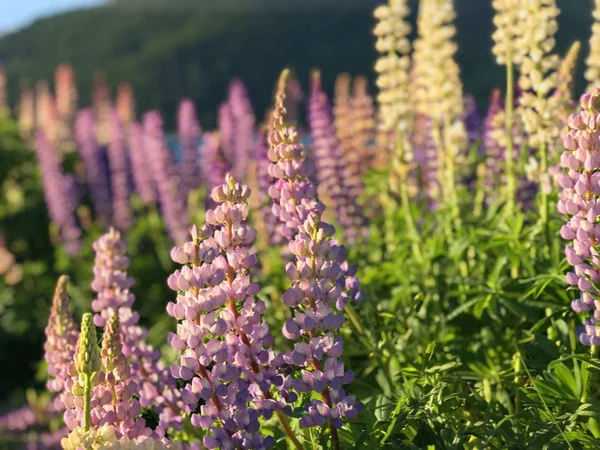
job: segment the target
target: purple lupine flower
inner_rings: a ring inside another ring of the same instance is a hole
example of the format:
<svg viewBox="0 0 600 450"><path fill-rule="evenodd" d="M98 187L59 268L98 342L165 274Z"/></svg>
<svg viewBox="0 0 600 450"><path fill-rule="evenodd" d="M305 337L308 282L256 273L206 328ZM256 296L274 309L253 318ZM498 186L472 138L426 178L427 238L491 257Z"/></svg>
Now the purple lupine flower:
<svg viewBox="0 0 600 450"><path fill-rule="evenodd" d="M203 142L200 149L204 176L209 188L212 189L224 183L226 175L230 168L230 165L224 152L222 144L222 137L216 132L207 132L203 134Z"/></svg>
<svg viewBox="0 0 600 450"><path fill-rule="evenodd" d="M129 128L128 144L129 152L129 158L131 162L131 169L135 190L144 204L148 204L156 202L156 198L155 191L150 170L150 164L147 159L144 144L144 140L143 127L137 122L133 122Z"/></svg>
<svg viewBox="0 0 600 450"><path fill-rule="evenodd" d="M505 151L502 145L498 141L496 136L497 132L497 127L498 115L503 113L502 97L499 90L494 90L491 97L488 111L484 121L482 144L486 159L486 185L489 193L493 193L500 186L503 169L503 164L505 156Z"/></svg>
<svg viewBox="0 0 600 450"><path fill-rule="evenodd" d="M169 426L179 427L181 422L179 394L175 387L175 380L171 377L168 369L160 362L160 351L154 348L146 342L148 331L138 326L139 314L131 309L136 298L130 290L134 280L126 274L131 261L126 255L127 246L117 230L111 229L108 233L100 237L94 244L96 255L92 288L98 294L92 302L92 310L97 313L93 319L97 326L104 326L114 313L118 311L123 337L123 352L131 366L132 378L137 384L139 389L139 400L142 407L152 406L160 415L159 433L163 433Z"/></svg>
<svg viewBox="0 0 600 450"><path fill-rule="evenodd" d="M176 303L170 302L167 307L168 313L179 321L176 334L170 334L169 340L173 348L182 352L179 365L173 366L173 375L188 382L181 395L192 411L196 410L199 400L204 400L199 413L191 414L192 425L208 430L203 442L207 448L270 448L274 442L272 438L260 435L258 419L260 415L270 418L274 411L285 407L271 397L270 386L280 389L290 387L291 379L286 379L276 371L283 361L282 356L267 348L274 343L268 325L261 320L266 305L255 297L259 290L258 284L252 282L248 273L257 263L256 255L251 250L257 232L247 224L249 190L246 186L237 184L228 173L225 184L213 189L212 196L217 206L206 213L206 224L201 231L193 227L191 241L171 252L172 259L185 266L169 277L168 282L172 289L179 292ZM297 399L294 393L283 392L286 401L293 402Z"/></svg>
<svg viewBox="0 0 600 450"><path fill-rule="evenodd" d="M64 388L65 382L69 377L69 366L73 361L75 353L79 331L69 308L70 302L69 296L67 291L69 280L68 276L60 276L54 294L51 311L45 331L46 339L44 346L44 356L47 363L49 379L47 383L48 390L54 393L61 393ZM59 394L55 399L55 408L60 409L65 409Z"/></svg>
<svg viewBox="0 0 600 450"><path fill-rule="evenodd" d="M151 435L152 431L146 426L144 418L139 418L141 407L139 401L132 395L138 393L138 386L132 375L132 368L128 363L123 351L121 330L119 320L119 314L115 312L106 325L103 337L101 352L102 370L104 374L103 382L97 388L95 394L100 397L109 397L111 401L92 411L100 425L107 423L113 426L117 437L127 436L132 439Z"/></svg>
<svg viewBox="0 0 600 450"><path fill-rule="evenodd" d="M111 178L113 213L113 222L115 226L121 230L126 230L132 225L132 215L130 199L130 187L128 173L129 162L125 144L125 138L122 124L116 111L113 111L110 120L110 137L108 148L109 165L111 174Z"/></svg>
<svg viewBox="0 0 600 450"><path fill-rule="evenodd" d="M228 163L233 165L234 157L234 140L235 128L232 110L231 111L231 106L228 102L224 102L218 107L217 124L220 137L220 145Z"/></svg>
<svg viewBox="0 0 600 450"><path fill-rule="evenodd" d="M38 423L38 419L33 409L28 405L12 410L0 416L0 429L4 432L22 432L34 426Z"/></svg>
<svg viewBox="0 0 600 450"><path fill-rule="evenodd" d="M64 247L69 254L76 254L80 248L81 231L77 223L75 212L77 201L71 181L64 174L58 152L51 142L47 138L43 131L37 131L35 148L40 167L46 203L51 220L59 227Z"/></svg>
<svg viewBox="0 0 600 450"><path fill-rule="evenodd" d="M75 136L77 144L85 169L85 176L95 214L102 224L107 225L110 223L111 213L111 206L110 189L106 164L101 149L98 144L96 139L94 115L91 109L87 108L78 112L75 124Z"/></svg>
<svg viewBox="0 0 600 450"><path fill-rule="evenodd" d="M468 138L469 146L476 142L482 138L482 123L475 97L471 94L466 94L463 99L464 109L463 119L466 127Z"/></svg>
<svg viewBox="0 0 600 450"><path fill-rule="evenodd" d="M178 184L173 172L174 165L172 155L165 143L163 128L163 122L158 112L154 111L145 114L144 118L145 140L144 146L148 153L148 158L158 194L161 209L169 236L177 243L186 241L188 219L185 209L185 205L181 204L180 197L177 193Z"/></svg>
<svg viewBox="0 0 600 450"><path fill-rule="evenodd" d="M287 264L286 272L293 285L282 297L285 304L294 311L294 318L287 321L282 330L283 335L296 343L293 351L286 353L284 357L285 362L296 367L301 367L301 377L294 380L294 388L298 393L320 392L323 399L312 401L301 421L301 425L308 427L322 425L328 422L335 428L341 428L344 419L354 419L362 407L353 395L347 395L342 386L351 383L354 378L353 373L345 371L341 358L343 346L342 338L332 334L344 324L344 318L341 313L350 297L356 295L356 283L350 278L344 248L331 239L335 231L335 227L320 221L324 207L320 204L308 216L295 238L289 245L290 252L295 256L295 261Z"/></svg>
<svg viewBox="0 0 600 450"><path fill-rule="evenodd" d="M301 421L301 425L308 427L330 424L333 441L337 440L337 429L342 426L342 419L353 419L361 409L355 398L346 394L342 386L353 381L352 372L345 372L343 360L339 359L342 353L342 340L331 332L342 327L345 318L340 314L349 299L354 299L358 294L358 282L355 268L347 266L344 247L337 244L332 238L335 228L321 220L325 205L316 200L315 189L305 176L305 155L302 145L297 142L295 130L285 124L285 111L283 107L287 70L281 76L269 139L271 147L269 153L271 175L277 179L271 190L274 200L274 212L285 224L282 230L290 240L289 249L295 260L286 265L286 274L293 284L282 297L285 304L294 311L293 318L285 323L282 332L286 338L297 342L293 351L286 353L284 358L287 364L302 368L301 377L294 380L294 389L299 393L321 392L321 399L313 399Z"/></svg>
<svg viewBox="0 0 600 450"><path fill-rule="evenodd" d="M275 180L270 176L269 171L270 162L268 156L268 152L269 148L267 140L268 131L266 127L261 127L258 134L255 159L256 158L257 183L260 206L259 210L268 238L270 244L277 247L283 245L283 236L275 231L278 223L278 218L274 216L271 206L271 200L269 196L269 189Z"/></svg>
<svg viewBox="0 0 600 450"><path fill-rule="evenodd" d="M438 177L438 151L432 136L433 128L433 124L431 118L425 115L417 114L414 121L413 132L411 136L411 144L413 149L415 160L419 168L419 180L420 190L427 204L428 210L432 211L436 211L439 201L440 188Z"/></svg>
<svg viewBox="0 0 600 450"><path fill-rule="evenodd" d="M331 107L326 94L322 89L321 81L319 73L315 72L311 80L311 92L308 113L311 141L317 173L319 198L329 207L335 208L337 222L342 228L347 242L352 243L356 240L358 233L358 228L361 224L358 219L361 215L360 208L353 193L345 189L345 180L341 175L345 170L342 158L342 153L335 132Z"/></svg>
<svg viewBox="0 0 600 450"><path fill-rule="evenodd" d="M233 145L233 170L234 176L238 179L243 179L247 173L250 155L254 145L254 133L255 117L250 99L245 85L242 80L236 78L231 83L229 89L229 105L234 124Z"/></svg>
<svg viewBox="0 0 600 450"><path fill-rule="evenodd" d="M565 170L558 179L562 188L561 197L557 205L559 213L567 215L568 221L561 229L561 237L573 243L565 247L567 260L574 270L568 273L566 279L568 284L578 288L581 293L580 297L572 302L572 309L578 313L588 313L593 311L593 317L583 322L584 328L579 337L583 345L600 346L600 311L597 300L598 292L595 286L600 282L600 255L595 244L600 237L600 231L596 225L596 219L600 213L600 189L598 188L600 179L600 89L595 89L593 93L587 93L582 96L580 102L581 112L570 115L567 121L569 130L564 139L565 150L561 157L561 167Z"/></svg>
<svg viewBox="0 0 600 450"><path fill-rule="evenodd" d="M200 183L200 169L198 163L198 147L201 130L200 125L197 119L194 103L189 98L181 101L178 112L178 132L181 149L180 180L181 185L179 187L184 204L187 204L187 195L193 190L199 187Z"/></svg>

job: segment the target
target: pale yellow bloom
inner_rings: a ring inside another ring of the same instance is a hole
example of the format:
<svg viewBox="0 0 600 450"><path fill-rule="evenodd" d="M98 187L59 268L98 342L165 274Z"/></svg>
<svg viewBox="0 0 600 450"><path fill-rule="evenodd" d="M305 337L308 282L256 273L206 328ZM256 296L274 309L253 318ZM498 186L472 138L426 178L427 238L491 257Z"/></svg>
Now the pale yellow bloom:
<svg viewBox="0 0 600 450"><path fill-rule="evenodd" d="M516 64L520 64L524 56L524 49L517 44L522 33L520 13L520 4L521 0L493 0L492 5L495 11L493 21L495 29L492 35L494 41L494 45L492 51L496 58L497 63L501 65L506 65L509 60Z"/></svg>
<svg viewBox="0 0 600 450"><path fill-rule="evenodd" d="M592 92L596 87L600 87L600 0L594 0L594 10L592 14L594 21L592 28L592 34L590 40L590 52L586 61L587 69L585 73L585 78L589 83L588 88L588 92Z"/></svg>
<svg viewBox="0 0 600 450"><path fill-rule="evenodd" d="M389 0L389 4L380 6L375 10L374 15L378 22L374 29L374 33L377 38L376 49L381 54L375 65L375 70L378 74L376 82L379 92L377 99L379 107L379 121L383 130L407 129L410 121L411 112L410 99L408 91L410 59L409 55L411 47L408 37L411 31L411 27L408 21L410 10L407 4L407 0Z"/></svg>
<svg viewBox="0 0 600 450"><path fill-rule="evenodd" d="M92 428L86 432L83 428L79 427L70 432L69 435L61 440L61 444L64 450L163 450L181 450L181 443L174 443L167 445L157 439L146 437L141 437L137 439L131 439L125 436L117 440L114 427L108 423L96 429Z"/></svg>

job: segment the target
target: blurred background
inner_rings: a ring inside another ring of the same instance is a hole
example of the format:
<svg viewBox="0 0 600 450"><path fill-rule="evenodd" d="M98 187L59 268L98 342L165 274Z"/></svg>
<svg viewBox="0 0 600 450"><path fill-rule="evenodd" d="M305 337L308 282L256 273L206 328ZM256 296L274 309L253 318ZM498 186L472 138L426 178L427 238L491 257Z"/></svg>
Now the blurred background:
<svg viewBox="0 0 600 450"><path fill-rule="evenodd" d="M282 68L290 66L306 92L310 70L320 67L326 91L331 92L337 75L345 71L352 75L365 74L373 85L373 65L376 58L372 33L374 0L115 0L106 2L94 0L0 0L0 60L6 72L9 107L16 107L22 88L32 87L41 80L52 82L57 65L67 61L76 74L79 108L91 104L94 81L104 77L113 97L120 83L131 83L138 113L157 108L162 113L168 130L174 130L178 102L185 97L194 100L202 127L215 128L218 106L226 96L231 79L238 76L246 83L256 115L260 120L271 101L274 84ZM43 327L47 319L51 293L58 274L68 272L74 280L73 296L78 314L90 301L89 283L93 261L90 242L98 234L88 233L81 253L76 260L68 258L52 245L47 230L48 223L39 178L28 177L36 169L34 156L24 158L22 152L11 152L18 144L18 129L11 123L2 123L0 150L0 180L10 180L12 188L3 188L2 195L11 197L8 202L0 202L0 226L18 261L28 261L20 266L17 283L8 280L0 291L0 393L0 411L22 403L26 387L41 386L34 376L42 353ZM492 12L489 1L457 0L458 61L462 69L465 92L474 94L481 108L485 107L492 89L504 85L504 70L495 66L491 51ZM132 274L136 279L137 306L145 323L154 327L156 341L162 342L166 328L152 319L163 312L170 295L164 285L164 275L171 268L156 264L156 254L142 249L154 247L142 223L129 238L130 246L147 259L138 259ZM588 7L575 0L560 0L561 11L557 50L562 54L575 39L583 43L582 54L586 54L592 20Z"/></svg>

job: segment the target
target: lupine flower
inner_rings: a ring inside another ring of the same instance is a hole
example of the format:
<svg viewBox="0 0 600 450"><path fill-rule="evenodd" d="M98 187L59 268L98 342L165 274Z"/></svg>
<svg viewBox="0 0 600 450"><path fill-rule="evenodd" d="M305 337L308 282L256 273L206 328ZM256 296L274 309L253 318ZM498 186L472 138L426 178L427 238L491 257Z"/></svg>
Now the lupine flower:
<svg viewBox="0 0 600 450"><path fill-rule="evenodd" d="M203 442L208 449L221 448L244 448L261 449L273 446L273 438L260 435L258 419L261 414L268 418L283 406L274 400L269 391L270 386L285 387L284 378L277 373L277 367L283 363L281 356L268 349L274 341L266 323L261 322L266 305L255 297L260 287L250 279L249 272L257 264L257 256L250 251L257 232L247 225L249 188L239 184L228 173L225 184L213 189L212 196L217 206L206 213L206 224L200 232L195 226L192 230L192 240L180 248L174 248L171 255L173 260L185 266L169 277L169 286L179 293L176 303L168 303L167 312L180 321L176 334L170 334L170 344L182 353L179 365L173 366L173 375L188 382L181 395L192 411L196 410L199 400L204 400L199 412L191 415L193 426L208 430ZM285 392L286 399L292 402L297 398Z"/></svg>
<svg viewBox="0 0 600 450"><path fill-rule="evenodd" d="M40 80L35 85L35 110L36 130L43 130L51 139L51 133L49 132L50 124L49 125L50 119L49 115L53 99L49 87L48 82L44 80Z"/></svg>
<svg viewBox="0 0 600 450"><path fill-rule="evenodd" d="M21 90L19 103L18 114L19 131L22 138L26 140L32 137L35 127L35 100L33 90L29 87L25 87Z"/></svg>
<svg viewBox="0 0 600 450"><path fill-rule="evenodd" d="M93 386L98 384L102 380L100 354L96 331L91 313L85 313L82 318L81 329L76 349L74 363L70 364L69 371L70 379L66 380L63 395L63 401L66 408L64 420L70 431L82 426L87 431L93 423L92 419L97 419L91 415L92 401L97 402L105 400L101 398L93 397L91 393Z"/></svg>
<svg viewBox="0 0 600 450"><path fill-rule="evenodd" d="M127 83L120 83L117 88L116 103L115 108L122 123L127 127L134 121L136 116L135 109L135 100L131 84Z"/></svg>
<svg viewBox="0 0 600 450"><path fill-rule="evenodd" d="M110 140L110 123L113 110L109 86L108 86L105 74L101 73L97 73L94 77L93 83L92 102L92 107L94 112L96 131L96 138L101 146L107 146Z"/></svg>
<svg viewBox="0 0 600 450"><path fill-rule="evenodd" d="M137 122L133 122L129 128L128 145L131 164L131 169L135 190L144 204L150 204L156 202L156 196L155 189L152 178L152 174L150 170L150 164L147 158L145 148L144 133L142 125Z"/></svg>
<svg viewBox="0 0 600 450"><path fill-rule="evenodd" d="M492 52L496 58L497 63L501 65L514 64L521 64L523 60L525 49L520 44L520 40L523 32L520 15L521 9L521 0L492 0L492 6L495 11L493 22L495 27L492 37L494 41Z"/></svg>
<svg viewBox="0 0 600 450"><path fill-rule="evenodd" d="M592 15L594 22L592 26L592 34L590 38L590 51L586 61L587 68L585 72L585 77L588 82L588 92L592 92L595 88L595 87L600 85L600 0L594 0L594 7Z"/></svg>
<svg viewBox="0 0 600 450"><path fill-rule="evenodd" d="M337 221L342 228L347 241L351 243L356 240L358 228L362 223L356 223L355 218L360 215L360 209L355 196L355 192L345 189L344 162L341 157L342 152L335 133L331 108L326 94L322 89L319 72L315 72L312 77L309 107L309 121L311 140L317 171L317 178L319 182L318 189L319 198L327 206L335 210Z"/></svg>
<svg viewBox="0 0 600 450"><path fill-rule="evenodd" d="M108 146L108 156L111 175L113 214L113 222L116 227L122 230L128 229L132 223L132 215L130 199L129 171L128 169L129 163L126 150L123 126L116 112L117 111L113 111L110 120L110 140Z"/></svg>
<svg viewBox="0 0 600 450"><path fill-rule="evenodd" d="M378 22L373 32L377 38L376 47L379 57L375 66L375 70L378 74L376 82L379 92L377 97L380 126L385 130L390 131L398 129L407 130L412 113L408 89L409 81L410 52L411 48L409 37L411 28L408 18L410 14L410 9L406 0L389 0L388 4L379 6L374 10L374 15Z"/></svg>
<svg viewBox="0 0 600 450"><path fill-rule="evenodd" d="M226 102L220 105L218 109L217 122L221 145L222 150L229 164L233 164L234 138L235 128L233 116L231 109L231 105Z"/></svg>
<svg viewBox="0 0 600 450"><path fill-rule="evenodd" d="M256 167L258 192L256 194L258 198L258 207L256 211L260 216L260 221L266 235L262 238L271 245L277 247L283 245L283 238L279 233L275 232L278 221L278 218L274 216L271 206L271 200L269 196L269 190L274 180L269 174L269 170L270 162L268 156L268 131L266 127L261 127L258 133L256 149ZM257 222L257 229L260 235L260 230Z"/></svg>
<svg viewBox="0 0 600 450"><path fill-rule="evenodd" d="M204 178L211 190L224 182L226 173L229 171L230 165L227 159L222 143L222 136L216 132L206 132L203 136L203 142L200 150L204 175Z"/></svg>
<svg viewBox="0 0 600 450"><path fill-rule="evenodd" d="M49 379L47 383L48 390L52 392L59 393L63 391L65 382L69 377L69 365L73 362L78 338L78 328L73 318L69 308L70 304L70 299L67 291L69 280L68 276L61 276L58 281L54 295L50 314L45 331L46 337L46 341L44 345L44 357L48 364L48 371ZM64 408L58 396L56 403L57 407Z"/></svg>
<svg viewBox="0 0 600 450"><path fill-rule="evenodd" d="M469 146L482 138L482 126L481 119L475 98L472 94L466 94L464 98L464 118L468 139Z"/></svg>
<svg viewBox="0 0 600 450"><path fill-rule="evenodd" d="M468 139L464 122L463 88L460 78L460 70L454 58L457 47L453 40L456 33L454 23L455 13L452 0L425 0L420 3L418 19L418 38L415 42L413 60L414 101L417 112L431 118L432 136L438 150L438 179L444 199L452 206L453 214L458 217L458 201L455 188L457 174L462 172Z"/></svg>
<svg viewBox="0 0 600 450"><path fill-rule="evenodd" d="M554 36L558 27L556 19L560 12L556 5L555 0L533 0L522 4L522 8L520 25L522 34L519 44L524 51L524 56L520 69L519 86L523 91L520 98L520 110L525 129L528 134L531 147L538 148L543 145L548 145L554 140L558 138L560 129L556 126L558 122L556 106L549 94L558 86L558 76L556 70L559 65L559 56L551 53L554 47Z"/></svg>
<svg viewBox="0 0 600 450"><path fill-rule="evenodd" d="M564 139L565 152L561 155L561 165L564 170L558 181L563 189L558 205L559 212L567 216L568 221L561 229L561 236L566 240L572 242L565 250L568 261L575 271L567 273L567 283L579 289L582 295L571 303L574 312L583 313L593 312L593 317L583 323L584 327L579 337L583 345L600 346L600 311L596 300L598 292L594 286L600 281L600 258L594 243L600 236L596 225L596 219L600 210L600 192L597 186L600 166L600 90L596 89L593 93L587 93L582 96L580 102L581 112L569 116L568 121L569 130Z"/></svg>
<svg viewBox="0 0 600 450"><path fill-rule="evenodd" d="M560 65L557 70L558 80L558 85L552 96L556 98L557 107L560 109L559 116L562 123L565 123L569 115L575 111L576 107L576 102L574 98L574 90L576 70L581 46L580 42L576 41L571 46L566 54L563 58Z"/></svg>
<svg viewBox="0 0 600 450"><path fill-rule="evenodd" d="M60 158L55 148L42 131L38 131L36 138L36 152L40 167L44 189L44 194L50 218L60 229L62 240L66 251L71 254L79 252L81 233L75 215L75 210L77 203L77 199L68 178L63 174Z"/></svg>
<svg viewBox="0 0 600 450"><path fill-rule="evenodd" d="M77 88L75 78L75 73L71 65L67 63L61 63L55 71L55 79L56 101L57 111L60 117L69 121L73 118L77 107Z"/></svg>
<svg viewBox="0 0 600 450"><path fill-rule="evenodd" d="M85 179L87 183L95 215L103 225L109 225L111 216L111 201L107 167L103 153L96 140L94 120L92 109L83 109L77 115L75 125L75 136L77 144L85 169Z"/></svg>
<svg viewBox="0 0 600 450"><path fill-rule="evenodd" d="M200 186L200 168L198 164L198 148L201 129L197 118L194 104L191 100L187 99L181 102L179 106L178 117L178 132L181 149L180 178L180 185L177 190L181 192L182 202L187 205L187 198L189 193Z"/></svg>
<svg viewBox="0 0 600 450"><path fill-rule="evenodd" d="M8 100L6 86L7 82L6 73L4 66L0 63L0 114L10 113L8 104Z"/></svg>
<svg viewBox="0 0 600 450"><path fill-rule="evenodd" d="M360 156L357 171L361 176L370 168L374 167L375 149L374 144L376 129L375 109L372 98L368 91L368 82L365 76L360 75L354 78L352 85L352 105L354 112L354 125L353 129L355 138L355 144Z"/></svg>
<svg viewBox="0 0 600 450"><path fill-rule="evenodd" d="M500 124L502 132L504 131L502 98L499 90L494 90L491 97L488 111L484 121L484 127L482 145L486 160L486 186L488 195L493 195L497 190L501 183L501 175L503 171L504 152L504 148L497 139L499 121L497 117L501 116Z"/></svg>
<svg viewBox="0 0 600 450"><path fill-rule="evenodd" d="M341 359L342 341L330 332L342 326L344 319L338 312L342 310L348 300L356 297L358 293L358 280L354 277L355 269L348 267L343 246L339 246L331 238L335 231L334 227L321 221L324 205L316 200L316 191L304 174L306 158L302 145L297 142L294 128L286 125L283 104L287 71L281 74L269 140L271 146L269 156L272 162L270 173L277 180L271 190L274 201L274 212L284 223L282 231L291 237L289 248L295 259L286 266L287 277L292 281L292 287L282 296L284 303L294 311L294 318L287 321L282 330L283 336L297 342L293 350L285 355L284 359L289 364L302 367L301 378L294 379L294 388L297 392L306 393L314 391L320 393L322 398L312 400L300 422L304 426L321 426L327 423L331 424L332 442L337 447L337 428L342 426L342 418L352 419L359 413L360 407L352 396L347 396L342 386L352 381L351 373L346 373Z"/></svg>
<svg viewBox="0 0 600 450"><path fill-rule="evenodd" d="M62 439L68 436L68 428L61 428L55 431L42 432L36 435L34 442L29 442L27 446L27 450L58 450L62 449Z"/></svg>
<svg viewBox="0 0 600 450"><path fill-rule="evenodd" d="M144 146L147 151L151 169L157 189L161 209L169 236L176 242L185 242L186 230L188 221L185 208L177 194L177 181L175 177L173 158L165 143L162 120L158 112L152 111L144 116L145 141Z"/></svg>
<svg viewBox="0 0 600 450"><path fill-rule="evenodd" d="M141 411L140 402L132 396L138 393L138 385L132 377L132 369L123 353L122 338L118 312L115 312L108 322L105 327L101 351L102 370L104 374L103 382L97 388L95 394L101 397L108 396L111 400L100 409L94 410L94 414L98 415L99 423L108 423L114 426L117 437L126 436L130 438L137 438L141 436L148 436L153 432L145 426L144 418L137 418Z"/></svg>
<svg viewBox="0 0 600 450"><path fill-rule="evenodd" d="M117 230L111 229L108 233L100 237L94 244L96 255L92 288L98 294L92 302L92 310L96 313L94 320L97 326L104 326L114 313L118 313L124 339L123 343L123 352L131 367L132 378L139 388L139 399L142 407L153 406L160 415L161 422L159 432L163 432L170 426L178 427L181 419L179 412L179 397L175 387L175 381L170 375L168 369L160 361L160 352L145 342L149 332L138 325L139 314L131 309L136 298L130 290L134 282L132 278L127 276L127 270L131 262L126 255L127 246Z"/></svg>
<svg viewBox="0 0 600 450"><path fill-rule="evenodd" d="M119 438L113 426L105 424L97 428L92 428L87 431L80 427L73 430L67 437L63 438L61 442L63 450L78 450L82 449L91 450L181 450L182 446L178 443L166 444L159 440L149 437L144 437L132 439L127 436Z"/></svg>
<svg viewBox="0 0 600 450"><path fill-rule="evenodd" d="M239 79L234 79L230 85L229 90L229 103L234 125L233 146L233 172L237 179L243 179L248 169L249 159L254 146L254 126L256 121L250 99L245 84Z"/></svg>
<svg viewBox="0 0 600 450"><path fill-rule="evenodd" d="M426 200L430 211L434 211L437 207L440 196L440 187L438 177L438 166L439 162L438 153L438 149L433 139L433 126L431 118L425 115L419 114L414 118L414 129L411 138L411 146L414 152L415 162L419 166L420 177L419 181L420 191Z"/></svg>

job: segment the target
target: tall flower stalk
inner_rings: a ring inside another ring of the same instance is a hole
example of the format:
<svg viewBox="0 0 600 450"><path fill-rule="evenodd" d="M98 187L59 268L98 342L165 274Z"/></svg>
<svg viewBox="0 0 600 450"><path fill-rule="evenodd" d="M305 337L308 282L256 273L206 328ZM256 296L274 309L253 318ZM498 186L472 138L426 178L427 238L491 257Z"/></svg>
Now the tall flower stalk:
<svg viewBox="0 0 600 450"><path fill-rule="evenodd" d="M294 127L287 124L284 105L288 72L286 69L280 77L269 137L270 174L276 179L271 191L274 202L274 211L283 223L282 230L290 240L289 249L294 258L286 267L287 275L293 286L284 293L283 300L294 316L285 323L282 332L285 337L295 342L294 350L285 354L284 359L289 364L301 367L301 377L294 379L294 389L301 394L313 392L321 394L310 402L300 424L306 427L329 425L334 450L340 448L338 429L342 426L344 418L353 419L361 409L353 396L347 396L342 386L353 381L352 373L344 371L344 363L339 358L342 352L342 340L333 334L345 322L341 313L348 300L356 297L358 293L358 280L354 277L355 269L348 267L344 248L331 239L335 231L334 227L322 221L324 205L316 199L316 191L308 176L305 150L298 140Z"/></svg>
<svg viewBox="0 0 600 450"><path fill-rule="evenodd" d="M555 0L532 0L523 3L520 15L520 28L522 32L519 44L524 53L520 68L519 86L523 90L520 100L520 111L526 132L528 133L530 146L538 149L538 158L541 176L540 184L541 188L540 218L543 227L547 235L548 211L548 191L544 186L548 185L549 147L558 138L560 132L558 112L554 99L550 94L558 86L558 80L557 69L559 65L559 56L553 53L555 42L555 34L558 28L557 19L559 12Z"/></svg>
<svg viewBox="0 0 600 450"><path fill-rule="evenodd" d="M568 285L575 287L581 292L581 296L570 304L576 313L594 313L590 319L583 322L584 327L579 336L581 343L596 347L600 345L600 312L597 299L599 293L596 287L600 281L600 259L595 243L600 236L596 224L596 220L600 211L600 194L597 187L600 170L600 90L596 89L593 93L587 93L582 96L580 102L580 111L568 117L568 132L564 138L565 150L561 157L563 172L560 176L559 183L563 189L558 204L558 211L567 216L568 222L561 228L561 236L572 243L565 248L567 260L574 270L566 275Z"/></svg>
<svg viewBox="0 0 600 450"><path fill-rule="evenodd" d="M515 66L522 63L524 55L524 50L519 40L521 35L520 0L493 0L492 5L495 11L494 20L495 30L492 35L494 42L492 51L498 64L506 66L506 92L504 112L505 147L504 161L505 165L506 187L505 193L506 203L506 213L509 217L514 210L516 191L516 179L514 167L513 145L514 109L514 74Z"/></svg>
<svg viewBox="0 0 600 450"><path fill-rule="evenodd" d="M598 86L600 86L600 0L593 0L594 7L593 8L592 16L594 20L592 27L592 32L589 43L589 54L586 60L586 64L587 68L585 72L585 77L589 84L586 91L591 92Z"/></svg>

